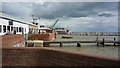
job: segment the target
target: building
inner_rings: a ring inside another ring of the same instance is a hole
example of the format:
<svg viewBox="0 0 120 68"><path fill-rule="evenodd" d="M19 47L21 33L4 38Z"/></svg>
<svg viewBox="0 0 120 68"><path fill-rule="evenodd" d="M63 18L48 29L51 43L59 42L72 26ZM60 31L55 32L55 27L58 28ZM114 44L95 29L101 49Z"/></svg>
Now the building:
<svg viewBox="0 0 120 68"><path fill-rule="evenodd" d="M6 14L1 13L0 16L0 35L3 35L9 32L10 33L11 32L12 34L12 31L16 31L16 34L27 34L31 31L30 30L34 33L38 33L38 26L31 23L30 25L29 22L26 22L22 20L18 19L17 19Z"/></svg>

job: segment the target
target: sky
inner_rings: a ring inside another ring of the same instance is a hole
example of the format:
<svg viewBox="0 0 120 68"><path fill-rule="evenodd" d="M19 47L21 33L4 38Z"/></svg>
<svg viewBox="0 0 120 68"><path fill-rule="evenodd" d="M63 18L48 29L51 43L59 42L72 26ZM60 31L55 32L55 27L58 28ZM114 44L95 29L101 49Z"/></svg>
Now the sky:
<svg viewBox="0 0 120 68"><path fill-rule="evenodd" d="M68 29L74 32L118 32L118 2L41 2L43 3L39 2L1 2L0 5L1 6L0 11L5 11L3 12L14 17L19 18L20 18L29 22L31 21L33 14L36 17L40 18L38 22L40 24L38 25L43 25L50 26L58 19L59 19L58 23L54 26Z"/></svg>

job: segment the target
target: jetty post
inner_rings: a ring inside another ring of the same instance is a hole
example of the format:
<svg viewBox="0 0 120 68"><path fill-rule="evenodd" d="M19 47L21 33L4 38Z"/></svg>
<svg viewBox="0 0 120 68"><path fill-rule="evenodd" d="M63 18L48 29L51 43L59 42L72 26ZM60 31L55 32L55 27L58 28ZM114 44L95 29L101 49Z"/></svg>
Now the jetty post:
<svg viewBox="0 0 120 68"><path fill-rule="evenodd" d="M114 38L114 47L116 45L115 40L116 42L116 38Z"/></svg>
<svg viewBox="0 0 120 68"><path fill-rule="evenodd" d="M102 44L104 48L105 44L105 39L103 37L103 44Z"/></svg>
<svg viewBox="0 0 120 68"><path fill-rule="evenodd" d="M60 47L63 47L63 43L61 41L60 43Z"/></svg>
<svg viewBox="0 0 120 68"><path fill-rule="evenodd" d="M29 46L28 45L27 41L26 43L25 41L25 47Z"/></svg>
<svg viewBox="0 0 120 68"><path fill-rule="evenodd" d="M81 46L80 42L77 42L77 47L81 47Z"/></svg>
<svg viewBox="0 0 120 68"><path fill-rule="evenodd" d="M98 37L96 37L97 46L99 46L98 39Z"/></svg>

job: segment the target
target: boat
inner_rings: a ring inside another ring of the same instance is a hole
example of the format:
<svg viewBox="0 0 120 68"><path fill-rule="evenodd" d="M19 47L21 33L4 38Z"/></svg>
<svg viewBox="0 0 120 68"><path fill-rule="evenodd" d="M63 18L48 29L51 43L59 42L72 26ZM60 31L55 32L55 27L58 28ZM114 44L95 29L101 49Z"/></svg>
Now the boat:
<svg viewBox="0 0 120 68"><path fill-rule="evenodd" d="M70 36L62 36L62 38L72 39L74 37Z"/></svg>

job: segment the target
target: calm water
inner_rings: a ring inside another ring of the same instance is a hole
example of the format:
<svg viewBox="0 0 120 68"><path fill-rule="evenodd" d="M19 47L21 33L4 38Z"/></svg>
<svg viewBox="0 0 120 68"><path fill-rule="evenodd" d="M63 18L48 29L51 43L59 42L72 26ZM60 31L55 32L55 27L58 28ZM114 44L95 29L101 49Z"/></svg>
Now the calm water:
<svg viewBox="0 0 120 68"><path fill-rule="evenodd" d="M75 51L79 52L92 54L106 56L118 58L120 58L119 54L120 48L120 46L107 46L103 47L101 46L98 47L97 48L96 43L86 43L82 44L82 47L75 47L78 45L74 44L68 44L70 43L66 44L63 44L64 47L59 47L59 44L52 44L51 47L54 48L62 49L66 50ZM57 39L56 37L55 41L74 41L72 40L77 41L92 41L96 40L96 38L97 36L81 36L69 35L73 37L73 39L62 39L62 36L64 35L57 35ZM98 35L98 40L102 40L104 38L106 40L113 40L115 37L117 41L118 40L118 36L99 36ZM112 45L114 44L110 44L106 43L106 45Z"/></svg>

